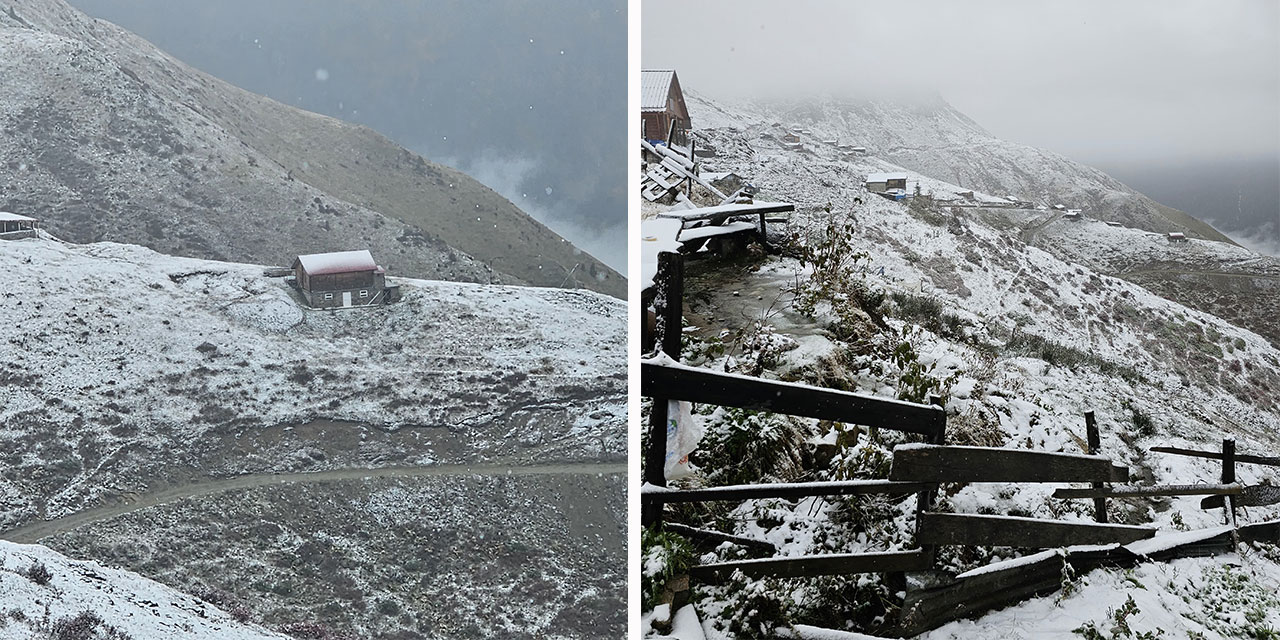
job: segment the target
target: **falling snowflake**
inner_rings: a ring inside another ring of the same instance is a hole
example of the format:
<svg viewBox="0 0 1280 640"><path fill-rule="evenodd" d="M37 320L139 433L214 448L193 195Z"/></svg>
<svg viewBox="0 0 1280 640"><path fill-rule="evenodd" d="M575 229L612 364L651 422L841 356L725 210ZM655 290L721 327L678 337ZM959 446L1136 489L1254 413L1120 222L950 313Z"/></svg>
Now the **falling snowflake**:
<svg viewBox="0 0 1280 640"><path fill-rule="evenodd" d="M330 75L328 70L324 68L317 68L315 71L315 76L316 80L321 81L326 81L329 79Z"/></svg>

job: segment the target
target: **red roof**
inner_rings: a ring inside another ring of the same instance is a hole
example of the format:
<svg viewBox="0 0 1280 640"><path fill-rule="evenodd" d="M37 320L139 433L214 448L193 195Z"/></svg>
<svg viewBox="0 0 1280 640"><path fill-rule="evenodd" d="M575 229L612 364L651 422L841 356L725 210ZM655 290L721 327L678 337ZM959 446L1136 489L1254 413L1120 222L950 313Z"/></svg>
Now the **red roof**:
<svg viewBox="0 0 1280 640"><path fill-rule="evenodd" d="M305 272L311 275L320 275L355 272L376 271L380 270L368 250L349 251L303 255L298 256L296 262L301 264Z"/></svg>

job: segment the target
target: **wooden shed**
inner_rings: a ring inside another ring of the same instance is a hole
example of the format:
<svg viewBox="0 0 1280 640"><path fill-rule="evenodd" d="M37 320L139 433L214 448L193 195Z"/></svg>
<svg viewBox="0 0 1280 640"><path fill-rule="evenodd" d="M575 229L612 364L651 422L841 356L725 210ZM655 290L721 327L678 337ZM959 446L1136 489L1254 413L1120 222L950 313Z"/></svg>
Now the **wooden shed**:
<svg viewBox="0 0 1280 640"><path fill-rule="evenodd" d="M25 216L8 212L0 211L0 239L17 239L35 236L38 225L38 220Z"/></svg>
<svg viewBox="0 0 1280 640"><path fill-rule="evenodd" d="M868 191L882 194L894 189L899 189L906 190L908 177L906 173L902 172L893 172L891 173L872 173L867 175L865 181L866 187Z"/></svg>
<svg viewBox="0 0 1280 640"><path fill-rule="evenodd" d="M641 82L642 134L643 138L655 144L659 142L670 144L686 145L691 124L689 113L675 70L642 70Z"/></svg>
<svg viewBox="0 0 1280 640"><path fill-rule="evenodd" d="M376 264L368 250L358 250L317 254L299 255L292 264L294 283L308 304L314 308L334 308L368 306L393 302L399 299L399 286L386 286L384 269Z"/></svg>

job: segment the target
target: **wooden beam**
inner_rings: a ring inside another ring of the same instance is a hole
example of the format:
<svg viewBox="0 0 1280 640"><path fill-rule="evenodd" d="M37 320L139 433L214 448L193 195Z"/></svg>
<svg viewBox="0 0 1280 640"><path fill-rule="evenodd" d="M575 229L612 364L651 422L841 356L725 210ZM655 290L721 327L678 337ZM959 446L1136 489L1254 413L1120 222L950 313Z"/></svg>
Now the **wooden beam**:
<svg viewBox="0 0 1280 640"><path fill-rule="evenodd" d="M643 488L641 494L642 503L698 502L724 500L741 500L763 498L798 498L814 496L879 494L900 495L915 493L935 487L934 483L916 482L897 482L886 480L846 481L756 484L750 485L736 485L687 490L665 489L649 486Z"/></svg>
<svg viewBox="0 0 1280 640"><path fill-rule="evenodd" d="M1128 480L1128 468L1115 465L1106 457L997 448L907 444L894 448L890 479L904 481L950 482L1124 482Z"/></svg>
<svg viewBox="0 0 1280 640"><path fill-rule="evenodd" d="M729 542L757 552L771 555L777 553L777 546L767 541L743 537L716 531L692 527L678 523L664 522L662 526L667 530L681 535L687 538L711 541L717 543Z"/></svg>
<svg viewBox="0 0 1280 640"><path fill-rule="evenodd" d="M1264 485L1244 486L1235 499L1236 506L1265 506L1280 503L1280 486ZM1215 495L1201 500L1201 509L1207 509L1224 508L1226 499L1219 495Z"/></svg>
<svg viewBox="0 0 1280 640"><path fill-rule="evenodd" d="M1222 444L1222 467L1221 480L1223 484L1235 483L1235 441L1233 437L1231 438L1224 438ZM1236 526L1235 500L1230 496L1225 497L1227 507L1224 513L1224 517L1227 523Z"/></svg>
<svg viewBox="0 0 1280 640"><path fill-rule="evenodd" d="M1052 548L1083 544L1129 543L1153 536L1156 529L1151 527L1088 523L1073 523L1022 517L937 513L924 513L917 541L922 544L946 544L1040 548Z"/></svg>
<svg viewBox="0 0 1280 640"><path fill-rule="evenodd" d="M1223 456L1222 452L1195 450L1175 447L1151 447L1149 451L1185 456L1221 460ZM1235 462L1240 462L1273 466L1280 466L1280 457L1262 456L1236 453Z"/></svg>
<svg viewBox="0 0 1280 640"><path fill-rule="evenodd" d="M1087 411L1085 415L1087 443L1088 448L1086 452L1091 455L1100 455L1100 434L1096 422L1094 411ZM1108 523L1108 518L1106 508L1106 500L1102 497L1094 498L1095 516L1095 521L1099 523ZM1091 487L1098 489L1104 487L1102 482L1093 482Z"/></svg>
<svg viewBox="0 0 1280 640"><path fill-rule="evenodd" d="M677 399L700 403L808 417L932 436L940 431L945 421L945 412L939 407L799 384L775 381L690 367L668 360L648 359L642 361L641 395Z"/></svg>
<svg viewBox="0 0 1280 640"><path fill-rule="evenodd" d="M1244 542L1261 542L1280 543L1280 520L1270 521L1247 525L1243 526L1238 529L1239 539Z"/></svg>
<svg viewBox="0 0 1280 640"><path fill-rule="evenodd" d="M1218 496L1240 494L1243 488L1238 484L1203 484L1199 485L1161 485L1139 486L1117 486L1100 488L1060 488L1054 491L1053 497L1063 499L1088 498L1110 498L1209 495Z"/></svg>
<svg viewBox="0 0 1280 640"><path fill-rule="evenodd" d="M1044 595L1060 589L1064 559L1061 554L1051 554L1037 560L1017 563L1002 569L989 570L936 587L908 591L902 608L901 627L896 635L913 636L956 619L1011 605L1035 595Z"/></svg>
<svg viewBox="0 0 1280 640"><path fill-rule="evenodd" d="M754 560L745 560L692 566L690 572L691 578L710 583L719 582L738 570L750 577L782 577L787 578L859 573L881 573L907 571L921 571L929 568L928 557L918 550L893 552L874 552L854 554L830 554Z"/></svg>

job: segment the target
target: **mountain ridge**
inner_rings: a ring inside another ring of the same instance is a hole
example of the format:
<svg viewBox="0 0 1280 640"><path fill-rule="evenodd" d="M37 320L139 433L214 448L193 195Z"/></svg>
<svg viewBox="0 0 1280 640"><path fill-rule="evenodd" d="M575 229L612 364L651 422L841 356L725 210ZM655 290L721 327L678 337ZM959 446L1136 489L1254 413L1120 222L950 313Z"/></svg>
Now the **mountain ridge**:
<svg viewBox="0 0 1280 640"><path fill-rule="evenodd" d="M162 252L201 257L283 263L297 253L368 246L390 268L412 276L486 282L495 280L555 287L566 282L624 297L625 279L534 220L497 193L456 170L427 161L368 128L291 107L235 87L192 68L112 23L87 17L61 0L32 0L17 11L0 13L1 74L28 79L0 101L0 120L10 142L0 142L0 161L12 169L7 181L0 183L0 206L43 217L56 235L75 241L117 240L153 246Z"/></svg>

